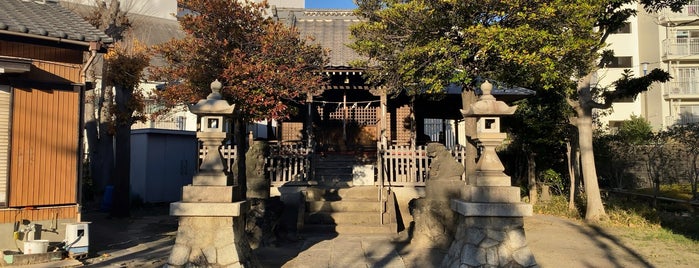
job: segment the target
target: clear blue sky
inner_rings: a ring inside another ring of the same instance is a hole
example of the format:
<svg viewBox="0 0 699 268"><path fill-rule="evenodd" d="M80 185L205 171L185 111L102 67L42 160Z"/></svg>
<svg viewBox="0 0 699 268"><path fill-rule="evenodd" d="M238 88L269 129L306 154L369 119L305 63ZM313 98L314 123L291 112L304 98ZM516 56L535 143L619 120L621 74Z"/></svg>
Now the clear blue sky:
<svg viewBox="0 0 699 268"><path fill-rule="evenodd" d="M329 8L348 9L352 9L356 8L356 5L355 5L353 0L306 0L305 3L305 7L308 8Z"/></svg>

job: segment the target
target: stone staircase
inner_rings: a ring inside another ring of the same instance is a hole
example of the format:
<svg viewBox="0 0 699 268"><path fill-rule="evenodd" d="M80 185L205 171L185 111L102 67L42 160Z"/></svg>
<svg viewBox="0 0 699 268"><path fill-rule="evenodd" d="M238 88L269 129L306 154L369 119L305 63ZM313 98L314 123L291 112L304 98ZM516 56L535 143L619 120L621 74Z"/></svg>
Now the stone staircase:
<svg viewBox="0 0 699 268"><path fill-rule="evenodd" d="M354 166L359 165L360 164L356 156L352 154L328 153L330 154L315 154L313 161L313 165L314 169L313 180L320 185L334 186L339 187L347 187L352 186L353 172Z"/></svg>
<svg viewBox="0 0 699 268"><path fill-rule="evenodd" d="M372 186L338 187L315 186L307 189L305 193L306 203L306 209L304 221L303 232L314 233L364 234L376 234L381 233L386 234L397 233L397 228L394 197L390 191L383 189L382 198L380 198L380 187Z"/></svg>
<svg viewBox="0 0 699 268"><path fill-rule="evenodd" d="M305 192L304 232L332 232L348 234L377 233L397 233L397 227L394 197L390 191L373 185L373 170L370 175L358 168L368 163L375 163L375 153L361 154L350 154L333 153L325 155L318 155L314 160L314 180L317 185L310 186ZM356 185L357 180L353 181L353 176L365 177L364 185Z"/></svg>

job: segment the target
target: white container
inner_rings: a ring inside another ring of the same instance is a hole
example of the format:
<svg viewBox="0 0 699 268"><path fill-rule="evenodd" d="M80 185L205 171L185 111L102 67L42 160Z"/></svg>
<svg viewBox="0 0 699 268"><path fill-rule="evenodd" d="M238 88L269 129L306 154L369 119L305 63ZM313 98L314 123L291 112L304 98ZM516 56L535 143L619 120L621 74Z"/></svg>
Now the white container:
<svg viewBox="0 0 699 268"><path fill-rule="evenodd" d="M71 223L66 225L65 241L70 248L77 247L89 247L89 222L78 222L76 223Z"/></svg>
<svg viewBox="0 0 699 268"><path fill-rule="evenodd" d="M49 240L34 240L32 241L25 241L24 244L24 248L23 253L26 254L31 254L46 253L48 248L49 242Z"/></svg>

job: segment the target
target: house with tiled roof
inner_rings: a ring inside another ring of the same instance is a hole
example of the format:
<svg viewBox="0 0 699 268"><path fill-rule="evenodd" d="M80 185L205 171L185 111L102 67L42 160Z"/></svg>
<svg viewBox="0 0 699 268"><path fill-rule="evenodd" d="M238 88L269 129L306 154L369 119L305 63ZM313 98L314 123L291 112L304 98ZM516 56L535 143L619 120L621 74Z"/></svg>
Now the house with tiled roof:
<svg viewBox="0 0 699 268"><path fill-rule="evenodd" d="M2 0L0 4L0 235L0 248L13 250L19 246L15 238L24 241L39 239L59 242L64 240L66 223L80 222L80 192L82 148L83 98L84 91L92 84L87 73L99 53L103 53L113 40L70 10L63 7L55 0L32 1L22 0Z"/></svg>

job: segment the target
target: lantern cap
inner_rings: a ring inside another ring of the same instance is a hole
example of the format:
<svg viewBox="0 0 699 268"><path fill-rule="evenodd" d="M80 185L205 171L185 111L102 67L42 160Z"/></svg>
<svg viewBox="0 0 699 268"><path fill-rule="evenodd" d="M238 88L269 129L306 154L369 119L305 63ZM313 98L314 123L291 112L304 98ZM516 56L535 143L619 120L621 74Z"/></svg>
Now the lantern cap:
<svg viewBox="0 0 699 268"><path fill-rule="evenodd" d="M199 101L193 105L189 105L189 111L199 116L204 115L232 115L236 104L231 105L225 100L222 99L222 95L220 93L222 86L221 82L215 79L210 85L211 92L206 98Z"/></svg>
<svg viewBox="0 0 699 268"><path fill-rule="evenodd" d="M493 86L490 82L486 81L481 84L480 88L483 93L479 98L479 100L472 104L466 109L461 109L461 112L464 117L477 117L494 116L511 115L516 111L517 106L508 106L505 102L496 100L494 96L491 93Z"/></svg>

